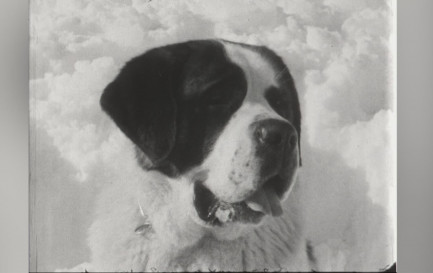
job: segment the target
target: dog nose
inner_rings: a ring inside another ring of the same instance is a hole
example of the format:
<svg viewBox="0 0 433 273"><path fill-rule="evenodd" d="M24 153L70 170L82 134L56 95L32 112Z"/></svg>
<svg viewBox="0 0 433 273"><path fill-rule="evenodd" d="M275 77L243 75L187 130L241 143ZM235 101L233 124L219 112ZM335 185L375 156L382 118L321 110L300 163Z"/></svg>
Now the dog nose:
<svg viewBox="0 0 433 273"><path fill-rule="evenodd" d="M287 122L282 120L274 119L264 119L266 120L257 121L254 125L254 134L257 144L261 146L266 146L270 148L284 148L287 144L287 148L291 150L296 146L297 142L297 138L296 129Z"/></svg>

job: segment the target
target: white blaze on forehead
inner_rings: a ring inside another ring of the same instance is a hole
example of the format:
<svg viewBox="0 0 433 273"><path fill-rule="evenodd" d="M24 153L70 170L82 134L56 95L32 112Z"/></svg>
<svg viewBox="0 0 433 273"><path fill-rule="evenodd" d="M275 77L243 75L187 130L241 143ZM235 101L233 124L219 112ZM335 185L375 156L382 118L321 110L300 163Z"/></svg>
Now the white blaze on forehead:
<svg viewBox="0 0 433 273"><path fill-rule="evenodd" d="M242 68L246 76L248 87L247 94L245 100L251 102L257 102L268 106L264 97L264 91L272 86L278 87L278 84L276 80L276 72L268 60L255 51L245 46L224 42L223 42L228 56L230 60Z"/></svg>

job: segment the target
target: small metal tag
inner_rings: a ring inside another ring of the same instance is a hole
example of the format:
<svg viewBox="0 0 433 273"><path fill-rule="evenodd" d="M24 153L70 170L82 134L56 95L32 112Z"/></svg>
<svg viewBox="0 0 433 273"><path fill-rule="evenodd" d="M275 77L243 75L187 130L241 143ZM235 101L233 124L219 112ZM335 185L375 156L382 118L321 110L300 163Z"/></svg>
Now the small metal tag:
<svg viewBox="0 0 433 273"><path fill-rule="evenodd" d="M135 229L135 233L138 235L142 235L151 231L152 229L152 225L150 224L144 224L139 226Z"/></svg>

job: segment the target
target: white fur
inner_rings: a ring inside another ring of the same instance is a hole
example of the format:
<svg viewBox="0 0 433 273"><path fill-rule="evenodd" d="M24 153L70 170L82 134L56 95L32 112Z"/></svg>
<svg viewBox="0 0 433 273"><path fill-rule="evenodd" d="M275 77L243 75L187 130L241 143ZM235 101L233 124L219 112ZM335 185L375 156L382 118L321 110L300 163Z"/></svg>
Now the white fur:
<svg viewBox="0 0 433 273"><path fill-rule="evenodd" d="M251 49L245 48L236 44L228 43L224 43L227 54L232 61L242 68L247 79L248 87L247 95L245 100L252 103L257 103L267 108L269 112L274 113L273 111L264 98L264 91L271 86L278 86L276 79L277 71L274 70L269 62L264 59L261 55Z"/></svg>

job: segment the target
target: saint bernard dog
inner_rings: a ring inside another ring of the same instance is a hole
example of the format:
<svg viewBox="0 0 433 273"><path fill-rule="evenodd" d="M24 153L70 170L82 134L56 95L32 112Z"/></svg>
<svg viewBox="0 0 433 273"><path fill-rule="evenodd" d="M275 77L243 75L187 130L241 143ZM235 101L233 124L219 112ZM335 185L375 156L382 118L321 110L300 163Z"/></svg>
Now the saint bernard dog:
<svg viewBox="0 0 433 273"><path fill-rule="evenodd" d="M92 261L85 270L131 272L158 271L310 271L315 262L312 251L303 233L301 206L297 171L301 163L300 149L301 117L299 101L294 82L288 69L280 57L267 47L250 45L221 40L197 40L168 45L152 49L126 63L118 75L104 90L100 102L102 108L130 141L135 150L138 171L133 181L119 181L108 186L100 196L94 223L89 230L89 243L92 253Z"/></svg>

